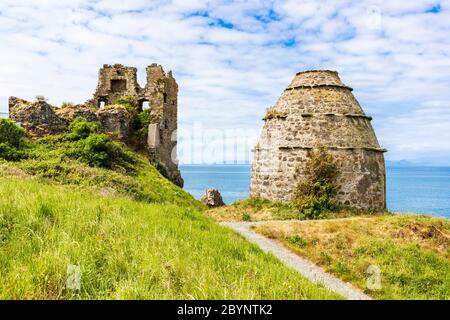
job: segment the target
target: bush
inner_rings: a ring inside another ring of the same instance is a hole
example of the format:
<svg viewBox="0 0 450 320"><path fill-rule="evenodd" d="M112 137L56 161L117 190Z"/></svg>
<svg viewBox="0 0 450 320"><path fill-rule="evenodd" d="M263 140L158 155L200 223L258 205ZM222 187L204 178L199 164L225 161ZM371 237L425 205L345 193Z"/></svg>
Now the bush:
<svg viewBox="0 0 450 320"><path fill-rule="evenodd" d="M129 113L136 113L136 102L135 98L128 96L129 97L124 97L117 99L114 103L122 106L126 108Z"/></svg>
<svg viewBox="0 0 450 320"><path fill-rule="evenodd" d="M74 103L65 101L63 102L62 103L61 108L64 108L74 106Z"/></svg>
<svg viewBox="0 0 450 320"><path fill-rule="evenodd" d="M48 100L43 96L42 95L38 95L35 97L36 101L40 102L44 102Z"/></svg>
<svg viewBox="0 0 450 320"><path fill-rule="evenodd" d="M243 212L245 213L242 213L242 219L240 220L245 221L251 221L251 217L250 214L247 213L247 212Z"/></svg>
<svg viewBox="0 0 450 320"><path fill-rule="evenodd" d="M304 174L307 178L298 185L295 197L295 204L304 218L313 219L323 217L329 211L336 209L335 196L337 192L335 181L338 175L338 170L337 165L332 155L328 153L327 148L320 146L312 151L311 157L306 165Z"/></svg>
<svg viewBox="0 0 450 320"><path fill-rule="evenodd" d="M87 138L72 142L71 147L67 152L66 155L84 162L93 167L100 167L112 169L119 169L121 168L128 172L133 170L132 164L135 162L133 158L119 143L112 141L110 137L105 134L92 133Z"/></svg>
<svg viewBox="0 0 450 320"><path fill-rule="evenodd" d="M291 244L298 247L303 248L307 246L308 244L307 240L298 235L293 235L295 236L291 236L285 237L286 241L287 241Z"/></svg>
<svg viewBox="0 0 450 320"><path fill-rule="evenodd" d="M16 148L20 147L25 135L25 133L24 129L18 126L12 121L8 119L0 119L0 143L3 143Z"/></svg>
<svg viewBox="0 0 450 320"><path fill-rule="evenodd" d="M150 109L145 109L147 110L142 111L138 116L140 124L140 128L148 129L148 124L149 126L151 118L150 115Z"/></svg>
<svg viewBox="0 0 450 320"><path fill-rule="evenodd" d="M77 117L68 127L69 133L65 135L67 139L74 141L87 138L90 135L94 133L99 133L103 130L102 129L101 125L97 122L89 122L85 120L85 119L81 117Z"/></svg>
<svg viewBox="0 0 450 320"><path fill-rule="evenodd" d="M0 158L4 159L8 161L17 161L25 157L26 157L26 151L22 150L25 138L25 133L24 129L18 126L12 121L8 119L0 119Z"/></svg>
<svg viewBox="0 0 450 320"><path fill-rule="evenodd" d="M130 128L129 143L137 149L142 149L146 148L147 144L148 128L151 118L150 109L147 109L139 113L136 110L131 113Z"/></svg>
<svg viewBox="0 0 450 320"><path fill-rule="evenodd" d="M9 161L17 161L22 159L26 157L26 153L22 150L9 146L9 145L4 143L0 143L0 159L3 159Z"/></svg>
<svg viewBox="0 0 450 320"><path fill-rule="evenodd" d="M97 122L90 122L81 117L77 117L68 127L69 132L65 134L65 139L71 141L69 148L65 153L67 157L82 161L93 167L101 167L111 169L122 169L126 171L134 171L132 165L135 161L132 155L124 149L120 143L114 141L107 135L103 133L101 125Z"/></svg>
<svg viewBox="0 0 450 320"><path fill-rule="evenodd" d="M132 170L130 164L134 163L132 156L126 152L120 144L111 140L111 138L105 134L100 134L92 133L85 139L74 142L71 149L68 153L69 157L75 158L88 164L91 166L114 169L121 167L128 171Z"/></svg>

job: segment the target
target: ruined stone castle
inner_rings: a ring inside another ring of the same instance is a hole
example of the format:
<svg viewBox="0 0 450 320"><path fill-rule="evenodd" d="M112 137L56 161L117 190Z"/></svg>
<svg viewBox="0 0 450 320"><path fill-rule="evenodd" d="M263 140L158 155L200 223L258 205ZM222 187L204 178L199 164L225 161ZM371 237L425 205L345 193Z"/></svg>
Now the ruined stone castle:
<svg viewBox="0 0 450 320"><path fill-rule="evenodd" d="M141 141L138 145L144 145L150 159L171 181L182 187L183 182L176 159L177 102L178 92L178 85L171 72L165 73L161 65L153 64L147 67L147 84L142 88L137 82L137 68L117 65L104 65L99 72L98 85L93 97L84 104L72 105L60 108L51 105L44 101L31 102L14 97L9 98L9 115L11 119L21 124L31 136L41 136L47 134L56 134L64 131L67 127L76 117L81 116L90 121L99 121L107 133L114 135L125 143L131 145L131 113L125 108L115 103L121 98L130 98L137 113L142 112L144 108L150 108L150 122L146 141ZM132 146L136 146L135 140Z"/></svg>
<svg viewBox="0 0 450 320"><path fill-rule="evenodd" d="M337 72L325 70L312 70L298 73L273 107L269 109L264 119L265 123L260 137L255 149L251 180L251 196L264 198L274 201L288 202L292 200L297 186L305 179L305 167L312 149L319 145L325 146L334 157L339 165L340 172L337 183L338 190L337 201L340 205L363 209L382 210L386 208L386 199L384 149L381 149L371 124L371 117L365 115L360 105L352 94L352 89L341 82Z"/></svg>

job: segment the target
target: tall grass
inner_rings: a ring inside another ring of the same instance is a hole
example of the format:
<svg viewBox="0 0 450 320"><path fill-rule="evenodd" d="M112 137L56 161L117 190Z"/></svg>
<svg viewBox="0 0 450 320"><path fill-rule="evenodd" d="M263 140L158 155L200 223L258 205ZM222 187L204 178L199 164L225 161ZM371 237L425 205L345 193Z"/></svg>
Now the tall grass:
<svg viewBox="0 0 450 320"><path fill-rule="evenodd" d="M45 184L26 178L0 177L0 299L331 299L337 297L324 289L314 285L226 228L217 225L193 208L164 204L152 204L134 201L126 197L104 197L74 186ZM67 265L78 265L81 270L81 290L73 290L66 287Z"/></svg>
<svg viewBox="0 0 450 320"><path fill-rule="evenodd" d="M353 283L375 298L382 299L450 299L450 221L429 216L409 215L395 215L350 220L313 222L269 223L257 226L256 230L268 237L279 240L296 253L312 261L345 281ZM367 287L368 269L371 265L379 268L381 272L381 288L377 290L371 290Z"/></svg>

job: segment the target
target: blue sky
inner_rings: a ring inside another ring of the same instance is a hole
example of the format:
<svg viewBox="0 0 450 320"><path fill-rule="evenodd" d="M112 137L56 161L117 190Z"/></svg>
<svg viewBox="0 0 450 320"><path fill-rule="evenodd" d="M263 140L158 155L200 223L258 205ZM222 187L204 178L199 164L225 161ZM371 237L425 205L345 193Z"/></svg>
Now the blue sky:
<svg viewBox="0 0 450 320"><path fill-rule="evenodd" d="M96 86L98 68L105 63L121 63L138 67L140 80L143 85L145 66L153 62L161 63L167 70L171 69L180 85L179 112L180 129L187 130L200 121L204 129L243 132L248 132L250 141L255 139L260 130L265 109L273 105L297 71L319 68L338 70L344 83L354 88L354 94L369 115L374 116L373 124L382 146L388 149L387 159L450 165L450 1L416 1L302 1L298 0L272 1L150 1L139 0L119 1L86 0L60 1L2 0L0 4L0 73L0 112L7 111L7 98L12 95L32 99L37 95L45 95L53 105L65 101L82 102L90 98Z"/></svg>

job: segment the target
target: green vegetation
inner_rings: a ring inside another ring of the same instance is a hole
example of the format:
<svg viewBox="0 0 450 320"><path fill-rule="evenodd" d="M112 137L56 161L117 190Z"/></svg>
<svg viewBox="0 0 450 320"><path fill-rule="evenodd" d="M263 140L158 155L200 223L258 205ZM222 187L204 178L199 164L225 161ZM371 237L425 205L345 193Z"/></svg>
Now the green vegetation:
<svg viewBox="0 0 450 320"><path fill-rule="evenodd" d="M382 299L450 299L450 220L416 215L394 215L337 221L271 222L254 227L256 231L270 238L279 240L296 253L310 260L344 280L350 282L375 298ZM368 270L369 266L377 266L381 271L381 290L370 290L367 286Z"/></svg>
<svg viewBox="0 0 450 320"><path fill-rule="evenodd" d="M289 243L295 246L302 248L306 247L307 243L308 244L306 240L300 236L296 235L292 236L289 236L285 237L285 240Z"/></svg>
<svg viewBox="0 0 450 320"><path fill-rule="evenodd" d="M132 154L126 150L120 143L113 141L107 134L101 133L101 124L94 122L86 122L83 118L79 117L72 122L69 127L69 132L63 136L61 140L65 139L70 141L69 146L65 153L68 157L82 161L93 167L102 167L112 169L117 168L121 168L128 172L133 170L133 165L135 161Z"/></svg>
<svg viewBox="0 0 450 320"><path fill-rule="evenodd" d="M129 139L136 149L143 149L142 141L146 141L146 137L148 136L148 127L150 123L151 117L151 109L144 110L139 112L137 106L138 102L132 97L124 97L116 100L114 103L125 107L132 117L130 122L131 134Z"/></svg>
<svg viewBox="0 0 450 320"><path fill-rule="evenodd" d="M136 101L133 97L127 96L129 97L123 97L118 99L113 103L119 105L120 105L126 108L129 113L135 113L136 111Z"/></svg>
<svg viewBox="0 0 450 320"><path fill-rule="evenodd" d="M220 226L191 207L139 202L121 196L107 197L72 186L50 185L26 178L0 177L0 299L332 299L336 296L302 278L295 272L285 267L274 258L250 244L230 230ZM66 287L68 265L78 265L81 270L81 290L71 290Z"/></svg>
<svg viewBox="0 0 450 320"><path fill-rule="evenodd" d="M24 151L25 145L25 131L21 128L17 126L14 122L8 119L0 119L0 159L3 159L11 161L16 161L21 159L26 156L26 152Z"/></svg>
<svg viewBox="0 0 450 320"><path fill-rule="evenodd" d="M337 164L333 157L325 147L319 146L312 150L308 161L305 166L305 170L302 174L304 178L299 183L296 189L293 202L285 204L278 202L272 202L268 200L259 198L251 198L234 203L230 206L212 209L206 213L218 221L246 221L279 220L297 219L302 220L316 219L339 218L355 216L387 214L387 212L376 213L372 211L364 210L356 210L349 208L339 208L336 204L335 197L337 193L337 189L335 181L339 173ZM297 171L296 176L300 173Z"/></svg>
<svg viewBox="0 0 450 320"><path fill-rule="evenodd" d="M241 200L229 205L208 210L206 214L218 221L249 221L274 220L296 219L299 217L298 213L292 205L286 205L281 203L275 202L260 198L248 198L250 199Z"/></svg>
<svg viewBox="0 0 450 320"><path fill-rule="evenodd" d="M66 133L33 140L25 139L23 130L8 120L0 122L1 144L27 154L13 162L0 158L0 299L333 299L338 297L319 286L314 285L240 237L230 230L218 225L202 214L206 207L190 195L166 179L140 154L133 152L103 133L99 124L78 118L70 125ZM81 272L81 286L79 290L70 288L66 283L70 275L67 270L74 265L79 267Z"/></svg>
<svg viewBox="0 0 450 320"><path fill-rule="evenodd" d="M208 210L206 214L218 221L258 221L281 220L290 220L294 219L299 220L307 220L311 219L309 216L305 215L300 212L296 203L285 204L278 202L272 202L266 199L258 198L248 198L250 199L241 200L229 205ZM344 208L338 208L338 209L321 214L315 218L322 219L329 219L353 217L369 216L392 215L388 212L376 212Z"/></svg>
<svg viewBox="0 0 450 320"><path fill-rule="evenodd" d="M35 98L35 100L39 102L44 102L48 100L44 97L45 96L40 95L37 95Z"/></svg>
<svg viewBox="0 0 450 320"><path fill-rule="evenodd" d="M19 147L23 141L24 137L24 130L16 125L15 124L14 122L8 119L0 119L0 143L8 144L9 146L14 147Z"/></svg>
<svg viewBox="0 0 450 320"><path fill-rule="evenodd" d="M301 215L308 219L316 219L325 216L331 211L336 210L335 198L337 190L335 183L336 178L339 172L337 165L332 155L328 153L326 147L320 146L311 151L311 155L305 167L304 174L306 180L299 183L296 193L294 203Z"/></svg>
<svg viewBox="0 0 450 320"><path fill-rule="evenodd" d="M145 157L131 151L118 142L113 141L106 135L102 133L98 123L88 122L80 118L71 124L67 133L60 135L46 137L35 140L21 140L20 145L27 146L16 150L21 153L18 162L2 162L1 159L11 160L0 154L0 176L3 172L12 172L16 175L28 175L33 176L43 182L50 183L71 184L94 190L100 193L117 193L128 196L139 201L159 203L170 203L182 206L193 207L203 211L204 206L190 195L168 181L153 167ZM1 122L14 127L21 133L23 130L10 121L6 120Z"/></svg>
<svg viewBox="0 0 450 320"><path fill-rule="evenodd" d="M68 140L75 141L88 138L92 134L102 133L101 125L97 122L87 122L83 117L78 117L69 125L68 130L69 131L65 136Z"/></svg>
<svg viewBox="0 0 450 320"><path fill-rule="evenodd" d="M64 108L74 106L74 103L66 101L64 101L63 103L62 101L61 108Z"/></svg>

